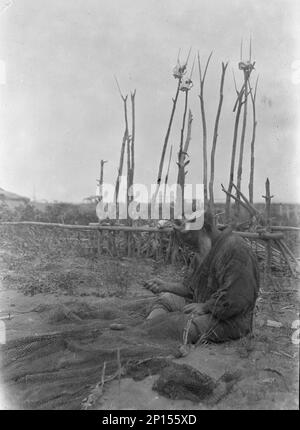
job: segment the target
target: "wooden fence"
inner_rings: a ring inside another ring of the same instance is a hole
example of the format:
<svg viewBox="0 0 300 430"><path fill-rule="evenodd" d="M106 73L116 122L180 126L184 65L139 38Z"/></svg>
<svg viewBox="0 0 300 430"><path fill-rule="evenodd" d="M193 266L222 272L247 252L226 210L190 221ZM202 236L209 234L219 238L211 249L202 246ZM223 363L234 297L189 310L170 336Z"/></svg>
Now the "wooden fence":
<svg viewBox="0 0 300 430"><path fill-rule="evenodd" d="M89 256L97 256L106 255L119 258L124 257L150 258L168 263L180 263L189 264L193 254L187 247L180 246L175 239L173 228L159 228L144 226L108 226L96 224L90 225L71 225L51 223L31 222L0 222L1 230L5 229L8 236L18 241L19 247L34 247L37 251L41 247L46 247L54 252L60 249L70 250L75 249L82 255ZM256 232L237 231L236 234L244 238L253 249L265 271L270 270L280 271L296 275L297 260L291 255L274 245L284 238L283 230L292 229L288 227L272 226L272 231L268 232L262 229Z"/></svg>

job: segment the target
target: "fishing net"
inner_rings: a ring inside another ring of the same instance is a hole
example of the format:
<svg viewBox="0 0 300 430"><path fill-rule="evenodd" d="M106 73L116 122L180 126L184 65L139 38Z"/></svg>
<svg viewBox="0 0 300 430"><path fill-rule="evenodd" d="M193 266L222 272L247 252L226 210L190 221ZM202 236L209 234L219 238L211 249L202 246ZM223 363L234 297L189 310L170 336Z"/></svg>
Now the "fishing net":
<svg viewBox="0 0 300 430"><path fill-rule="evenodd" d="M129 362L126 368L126 375L131 377L136 381L142 380L146 377L159 374L158 378L155 382L152 388L163 396L175 400L189 400L196 403L202 402L214 404L221 400L232 388L235 383L240 379L240 372L226 372L217 380L187 364L179 364L167 358L158 357L143 360L139 362Z"/></svg>
<svg viewBox="0 0 300 430"><path fill-rule="evenodd" d="M156 326L144 320L154 299L120 300L116 303L107 303L101 307L75 303L66 304L55 308L48 306L41 307L39 311L47 322L47 333L36 334L9 341L0 347L0 371L6 398L10 400L13 408L24 409L78 409L82 407L82 402L89 394L94 386L100 382L105 362L105 379L109 380L117 373L121 363L122 369L127 363L153 357L176 356L183 334L173 326L165 326L163 332L161 324ZM111 330L112 326L123 330ZM119 350L120 361L117 359Z"/></svg>

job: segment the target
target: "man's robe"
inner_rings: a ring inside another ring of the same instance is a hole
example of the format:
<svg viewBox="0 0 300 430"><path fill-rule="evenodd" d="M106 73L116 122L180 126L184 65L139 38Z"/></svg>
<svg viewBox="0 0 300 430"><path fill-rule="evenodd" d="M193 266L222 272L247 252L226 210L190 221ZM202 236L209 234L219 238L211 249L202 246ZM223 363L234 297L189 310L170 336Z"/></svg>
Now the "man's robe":
<svg viewBox="0 0 300 430"><path fill-rule="evenodd" d="M220 234L209 253L202 263L194 268L191 274L185 279L184 284L191 292L191 297L187 301L183 298L170 293L163 294L158 298L155 306L163 308L168 311L178 313L169 318L172 325L178 325L178 334L182 331L187 323L190 316L177 314L183 310L185 304L191 302L204 304L205 315L195 315L192 320L191 332L189 337L191 342L196 342L199 338L219 342L238 338L246 335L251 331L253 314L259 289L259 271L256 259L250 248L243 239L228 229Z"/></svg>
<svg viewBox="0 0 300 430"><path fill-rule="evenodd" d="M239 236L233 233L228 229L221 234L214 244L211 250L200 266L195 268L192 274L186 281L186 286L191 289L193 297L193 302L205 303L205 310L209 311L215 318L222 320L230 318L238 314L248 313L253 311L259 290L259 270L256 258L247 243Z"/></svg>

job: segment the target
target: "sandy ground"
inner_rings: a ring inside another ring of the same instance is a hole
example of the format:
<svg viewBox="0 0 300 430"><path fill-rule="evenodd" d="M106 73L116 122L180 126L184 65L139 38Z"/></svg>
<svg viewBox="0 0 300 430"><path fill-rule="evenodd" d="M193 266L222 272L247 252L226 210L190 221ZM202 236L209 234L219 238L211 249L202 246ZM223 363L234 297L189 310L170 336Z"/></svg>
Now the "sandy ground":
<svg viewBox="0 0 300 430"><path fill-rule="evenodd" d="M298 409L298 379L299 345L294 341L300 338L291 326L298 318L298 283L294 280L275 277L264 280L257 306L253 336L245 339L220 345L203 345L192 349L187 357L175 360L179 363L187 363L217 380L226 371L239 371L240 379L229 394L215 406L211 407L201 403L197 404L187 401L172 401L158 395L152 388L156 375L151 376L142 381L136 382L129 378L122 379L120 387L116 380L105 385L103 395L94 406L95 409L229 409ZM175 278L180 279L182 269L157 263L151 260L133 260L125 259L117 261L107 257L97 260L80 257L59 257L27 259L2 250L1 258L0 317L11 317L4 320L7 340L47 332L49 327L43 316L43 312L36 311L39 306L56 307L63 303L80 302L95 304L113 300L124 301L133 297L140 298L152 296L142 286L145 279L158 275L165 279ZM7 400L2 391L2 408L15 407L12 399ZM281 323L281 327L269 327L269 320Z"/></svg>
<svg viewBox="0 0 300 430"><path fill-rule="evenodd" d="M297 313L296 296L287 293L286 284L292 290L296 283L281 278L282 293L272 294L275 285L267 285L268 291L262 289L258 304L258 308L254 328L253 337L218 345L214 344L202 345L192 349L188 356L174 361L178 363L186 363L216 379L220 378L225 372L236 372L240 373L240 379L231 392L215 406L209 407L202 403L195 404L189 401L172 401L159 395L151 389L158 376L154 374L143 381L136 382L128 378L122 380L120 389L116 381L110 384L98 405L99 409L109 410L114 409L162 409L166 410L187 409L248 409L252 410L261 409L299 409L299 346L291 341L292 334L296 338L295 331L291 329L292 323L298 318ZM268 327L268 321L275 321L281 323L282 327Z"/></svg>

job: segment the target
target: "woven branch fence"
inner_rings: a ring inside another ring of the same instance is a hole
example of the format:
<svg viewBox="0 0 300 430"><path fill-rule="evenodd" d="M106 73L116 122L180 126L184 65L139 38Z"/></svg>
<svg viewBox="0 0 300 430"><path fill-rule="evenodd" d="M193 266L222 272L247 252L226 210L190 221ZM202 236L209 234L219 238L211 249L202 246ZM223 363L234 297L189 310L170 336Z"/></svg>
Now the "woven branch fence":
<svg viewBox="0 0 300 430"><path fill-rule="evenodd" d="M96 258L104 255L117 258L131 257L136 258L149 258L166 263L181 264L189 265L194 255L187 247L180 246L175 239L173 230L147 227L109 226L91 225L85 226L30 222L9 222L0 224L1 244L10 245L22 253L32 252L37 254L42 252L48 254L72 254L92 258ZM279 249L275 245L274 241L283 238L283 232L276 231L271 233L235 232L246 240L257 256L261 269L265 271L266 269L286 275L295 275L295 262L286 260Z"/></svg>

